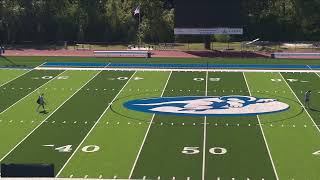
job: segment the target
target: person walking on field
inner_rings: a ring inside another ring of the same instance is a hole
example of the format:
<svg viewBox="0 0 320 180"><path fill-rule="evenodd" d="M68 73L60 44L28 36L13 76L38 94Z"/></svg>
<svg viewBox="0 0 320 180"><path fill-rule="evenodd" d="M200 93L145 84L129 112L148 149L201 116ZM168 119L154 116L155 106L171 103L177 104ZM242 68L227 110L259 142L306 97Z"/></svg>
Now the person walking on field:
<svg viewBox="0 0 320 180"><path fill-rule="evenodd" d="M310 102L311 92L313 91L309 90L306 92L305 91L304 100L304 105L306 109L310 109Z"/></svg>
<svg viewBox="0 0 320 180"><path fill-rule="evenodd" d="M38 106L37 110L39 113L39 110L42 106L43 111L40 112L42 113L46 113L46 111L45 107L46 103L44 98L44 94L43 93L38 97L37 102Z"/></svg>

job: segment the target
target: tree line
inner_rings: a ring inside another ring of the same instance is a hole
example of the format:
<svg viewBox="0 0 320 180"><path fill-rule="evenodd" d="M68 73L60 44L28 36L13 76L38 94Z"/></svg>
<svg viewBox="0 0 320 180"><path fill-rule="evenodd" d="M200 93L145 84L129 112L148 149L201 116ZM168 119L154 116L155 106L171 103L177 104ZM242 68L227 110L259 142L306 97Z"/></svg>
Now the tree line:
<svg viewBox="0 0 320 180"><path fill-rule="evenodd" d="M173 32L174 24L174 0L0 0L0 41L6 43L17 43L27 41L31 41L39 43L43 43L63 41L76 42L137 42L140 38L145 42L173 42L178 40L187 39L186 37L174 36ZM245 21L244 25L245 33L240 39L246 40L258 37L264 40L279 41L299 41L303 40L320 41L320 0L243 0L243 9L245 13ZM139 18L133 15L134 9L141 4L141 23L139 27Z"/></svg>

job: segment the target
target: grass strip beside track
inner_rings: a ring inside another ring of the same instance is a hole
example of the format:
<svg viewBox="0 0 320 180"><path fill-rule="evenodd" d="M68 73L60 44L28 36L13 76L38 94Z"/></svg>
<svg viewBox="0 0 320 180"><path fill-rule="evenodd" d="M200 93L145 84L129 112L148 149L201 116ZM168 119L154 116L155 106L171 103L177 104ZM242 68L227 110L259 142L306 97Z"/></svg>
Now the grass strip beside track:
<svg viewBox="0 0 320 180"><path fill-rule="evenodd" d="M48 103L46 107L49 114L39 114L36 110L37 106L36 101L38 96L39 96L38 92L34 92L4 113L0 115L0 137L7 137L1 139L0 154L0 160L2 160L8 152L9 152L35 128L47 118L68 98L73 94L82 86L92 77L98 72L67 71L59 76L69 77L66 79L54 79L44 86L39 89L39 92L43 92Z"/></svg>
<svg viewBox="0 0 320 180"><path fill-rule="evenodd" d="M118 77L130 77L133 73L125 72L102 72L97 76L78 92L68 101L42 124L41 126L16 148L3 162L8 163L53 163L55 167L56 174L62 167L83 139L94 125L98 119L118 92L126 82L128 80L120 81L117 80ZM55 149L60 147L60 149Z"/></svg>
<svg viewBox="0 0 320 180"><path fill-rule="evenodd" d="M263 137L259 125L257 117L253 116L231 116L229 117L208 117L207 120L207 142L206 179L233 179L231 178L240 179L276 179ZM208 96L220 96L239 95L250 96L245 80L242 73L220 73L209 73L208 92ZM209 152L211 148L224 148L227 150L227 154L216 155Z"/></svg>
<svg viewBox="0 0 320 180"><path fill-rule="evenodd" d="M27 70L0 70L0 88L4 85L12 81L28 72Z"/></svg>
<svg viewBox="0 0 320 180"><path fill-rule="evenodd" d="M68 164L60 175L60 177L69 177L71 176L81 178L85 177L90 178L113 178L115 175L118 178L128 178L132 167L134 163L145 134L148 128L151 119L153 115L129 110L123 107L123 103L129 100L144 98L159 97L161 94L170 73L166 72L137 72L124 89L114 102L111 107L102 118L100 122L84 143L86 145L96 145L100 147L100 151L93 153L85 153L78 151ZM85 147L83 145L80 149Z"/></svg>
<svg viewBox="0 0 320 180"><path fill-rule="evenodd" d="M154 123L151 127L137 163L132 178L143 178L144 176L148 179L157 179L159 175L161 179L186 179L189 177L192 179L201 179L202 175L202 152L195 155L189 155L181 153L185 147L199 147L200 152L202 150L203 142L203 125L204 117L169 116L165 115L156 115L154 119ZM191 96L205 96L205 81L195 81L194 78L206 78L206 73L177 72L173 72L166 88L166 91L162 97ZM193 126L193 123L197 123L198 125Z"/></svg>
<svg viewBox="0 0 320 180"><path fill-rule="evenodd" d="M298 101L293 93L284 81L279 73L246 73L247 80L253 95L260 98L267 98L276 99L291 106L288 111L267 115L261 115L260 118L265 135L280 179L317 179L320 175L318 168L320 165L320 158L311 154L320 149L319 142L318 144L319 136L316 127L313 126L313 123ZM302 82L294 82L299 84Z"/></svg>
<svg viewBox="0 0 320 180"><path fill-rule="evenodd" d="M4 85L0 88L0 114L7 110L8 108L18 101L49 81L57 76L63 72L64 71L41 71L33 70L18 78Z"/></svg>

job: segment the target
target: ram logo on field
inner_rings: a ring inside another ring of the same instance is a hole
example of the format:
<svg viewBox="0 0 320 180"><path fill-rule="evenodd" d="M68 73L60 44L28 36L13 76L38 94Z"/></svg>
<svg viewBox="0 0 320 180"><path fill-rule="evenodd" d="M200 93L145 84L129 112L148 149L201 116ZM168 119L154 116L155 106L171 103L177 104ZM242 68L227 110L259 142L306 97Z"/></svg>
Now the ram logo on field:
<svg viewBox="0 0 320 180"><path fill-rule="evenodd" d="M233 95L235 96L209 97L199 97L195 96L177 97L168 97L147 99L143 99L133 100L125 103L124 105L127 109L143 112L159 114L184 115L207 116L226 116L249 115L258 115L263 114L280 112L285 111L289 109L289 105L285 103L277 101L276 99L267 99L245 96Z"/></svg>

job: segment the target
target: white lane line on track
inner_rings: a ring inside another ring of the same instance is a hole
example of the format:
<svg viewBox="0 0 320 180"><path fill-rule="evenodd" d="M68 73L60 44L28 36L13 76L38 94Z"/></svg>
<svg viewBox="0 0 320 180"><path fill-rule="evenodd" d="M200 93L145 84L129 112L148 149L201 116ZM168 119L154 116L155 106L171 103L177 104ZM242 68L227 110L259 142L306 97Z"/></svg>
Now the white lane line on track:
<svg viewBox="0 0 320 180"><path fill-rule="evenodd" d="M206 136L207 132L206 134L207 128L207 116L204 117L204 121L203 125L204 123L203 129L204 127L203 142L203 153L202 168L202 180L205 180L205 172L206 156ZM208 96L208 72L206 72L206 77L205 92L205 96Z"/></svg>
<svg viewBox="0 0 320 180"><path fill-rule="evenodd" d="M34 90L34 91L31 92L22 98L20 99L16 102L10 106L6 109L1 112L0 111L0 115L4 113L17 104L32 94L40 89L54 80L65 72L66 72L68 71L64 71L62 72L55 77L50 80ZM30 87L29 89L31 89Z"/></svg>
<svg viewBox="0 0 320 180"><path fill-rule="evenodd" d="M78 150L82 145L87 138L91 133L93 130L97 125L102 118L110 107L111 107L112 103L113 102L114 102L121 93L123 89L124 89L134 76L135 76L136 72L132 74L132 75L125 84L122 88L113 99L111 102L100 116L93 126L84 138L80 143L72 154L68 159L61 169L59 171L56 176L57 177L58 177L69 162L76 153Z"/></svg>
<svg viewBox="0 0 320 180"><path fill-rule="evenodd" d="M269 157L271 161L274 172L277 180L279 180L278 174L274 164L270 150L265 136L263 129L261 125L261 122L259 117L258 115L256 116L258 120L260 127L259 125L262 134L263 136L264 141L268 152ZM243 76L245 80L246 85L248 89L250 96L252 96L249 85L247 81L245 73L243 71Z"/></svg>
<svg viewBox="0 0 320 180"><path fill-rule="evenodd" d="M129 179L131 179L133 173L136 165L140 156L142 150L147 137L151 128L151 126L153 122L155 115L154 113L153 115L150 122L149 126L144 137L143 141L141 145L138 153L132 168L130 172L130 174L128 178ZM163 89L162 93L160 97L162 97L164 95L165 91L166 88L171 77L172 73L171 71L166 82Z"/></svg>
<svg viewBox="0 0 320 180"><path fill-rule="evenodd" d="M97 73L89 80L80 88L66 100L57 108L47 117L34 129L26 136L13 148L3 157L0 159L0 163L2 161L14 150L23 142L35 131L44 123L47 122L47 118L48 119L59 109L69 100L79 91L92 80L99 74L101 74L99 73L103 71L101 71Z"/></svg>
<svg viewBox="0 0 320 180"><path fill-rule="evenodd" d="M311 120L312 122L319 132L320 132L320 129L319 128L312 117L307 110L303 104L297 96L291 87L282 75L283 74L279 73L286 84L289 88L300 104Z"/></svg>
<svg viewBox="0 0 320 180"><path fill-rule="evenodd" d="M32 69L29 70L24 73L23 73L20 75L8 81L1 85L0 84L0 88L4 86L17 79L23 76L32 71Z"/></svg>

